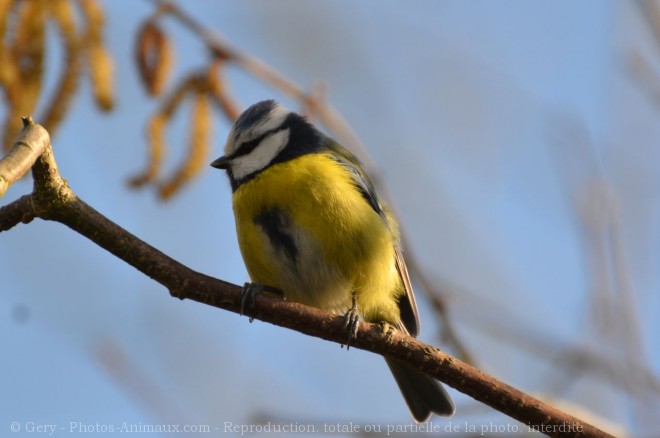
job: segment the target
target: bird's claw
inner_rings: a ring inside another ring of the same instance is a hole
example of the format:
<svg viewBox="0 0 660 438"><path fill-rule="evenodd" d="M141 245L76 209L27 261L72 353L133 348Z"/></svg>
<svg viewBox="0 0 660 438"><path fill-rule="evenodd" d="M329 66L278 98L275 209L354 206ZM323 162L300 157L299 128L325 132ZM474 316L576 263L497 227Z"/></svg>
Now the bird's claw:
<svg viewBox="0 0 660 438"><path fill-rule="evenodd" d="M359 326L359 316L356 297L354 295L352 307L345 313L344 318L345 321L344 326L348 333L346 345L347 351L350 347L351 341L356 338Z"/></svg>
<svg viewBox="0 0 660 438"><path fill-rule="evenodd" d="M264 292L271 293L280 297L284 298L284 295L282 291L276 288L267 286L260 283L252 283L246 282L241 291L241 295L239 312L240 316L244 316L244 311L254 304L255 298L258 295ZM253 322L254 318L249 316L249 321Z"/></svg>
<svg viewBox="0 0 660 438"><path fill-rule="evenodd" d="M239 312L240 316L243 316L245 309L254 304L255 296L263 292L264 288L262 284L256 283L252 283L246 282L241 291L240 307ZM252 322L254 318L250 316L249 321Z"/></svg>

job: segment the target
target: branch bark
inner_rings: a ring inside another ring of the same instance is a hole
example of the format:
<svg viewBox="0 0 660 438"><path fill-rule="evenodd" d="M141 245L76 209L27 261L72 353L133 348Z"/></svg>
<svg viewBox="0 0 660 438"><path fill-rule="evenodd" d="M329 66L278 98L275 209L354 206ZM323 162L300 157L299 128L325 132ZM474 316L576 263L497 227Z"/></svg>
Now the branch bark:
<svg viewBox="0 0 660 438"><path fill-rule="evenodd" d="M16 141L10 150L0 161L0 197L4 196L8 188L22 177L32 166L36 159L42 155L46 148L46 144L44 140L48 139L48 134L41 126L35 125L31 118L24 116L23 121L24 127L33 126L31 129L25 129L21 131Z"/></svg>
<svg viewBox="0 0 660 438"><path fill-rule="evenodd" d="M16 222L19 217L36 217L59 222L83 235L167 288L172 296L182 299L188 299L237 313L240 311L241 291L240 287L192 270L144 242L109 220L77 197L59 174L47 133L42 127L28 123L19 137L18 147L34 151L44 146L44 151L32 168L34 180L34 191L0 210L0 224ZM551 436L606 437L610 435L588 424L520 391L433 347L388 326L362 322L352 346L399 360L514 418L533 429ZM324 311L263 294L256 297L253 304L244 312L247 316L327 340L342 343L346 340L344 318ZM15 162L18 168L9 168L9 174L19 178L27 157Z"/></svg>
<svg viewBox="0 0 660 438"><path fill-rule="evenodd" d="M35 215L31 204L32 200L31 195L25 195L9 204L0 208L0 232L9 230L10 229L19 223L28 223L34 219Z"/></svg>

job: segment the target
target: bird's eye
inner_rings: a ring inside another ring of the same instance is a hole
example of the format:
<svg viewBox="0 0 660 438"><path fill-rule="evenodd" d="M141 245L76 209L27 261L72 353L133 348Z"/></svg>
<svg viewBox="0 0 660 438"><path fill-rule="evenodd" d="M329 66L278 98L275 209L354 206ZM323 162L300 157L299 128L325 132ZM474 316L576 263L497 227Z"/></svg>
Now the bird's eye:
<svg viewBox="0 0 660 438"><path fill-rule="evenodd" d="M234 155L235 157L246 155L253 151L258 145L266 136L261 136L257 138L243 143L242 143L237 149Z"/></svg>
<svg viewBox="0 0 660 438"><path fill-rule="evenodd" d="M238 146L235 153L233 155L237 157L249 154L264 140L268 137L287 128L283 126L280 126L276 128L267 131L253 139L245 142Z"/></svg>

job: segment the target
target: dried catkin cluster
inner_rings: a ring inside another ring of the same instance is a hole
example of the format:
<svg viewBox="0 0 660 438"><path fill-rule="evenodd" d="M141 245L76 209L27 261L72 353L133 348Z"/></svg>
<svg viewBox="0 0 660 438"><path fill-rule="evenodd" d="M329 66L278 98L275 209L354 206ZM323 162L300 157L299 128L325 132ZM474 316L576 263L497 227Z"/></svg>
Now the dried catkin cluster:
<svg viewBox="0 0 660 438"><path fill-rule="evenodd" d="M159 96L162 92L170 72L172 64L173 50L169 40L158 24L156 18L152 18L145 22L141 27L137 35L135 50L136 63L143 83L148 93L152 96Z"/></svg>
<svg viewBox="0 0 660 438"><path fill-rule="evenodd" d="M112 60L103 42L104 12L96 0L0 0L0 86L4 92L6 110L3 133L3 144L7 149L21 128L21 116L40 112L36 118L52 135L67 113L78 86L81 73L86 71L90 78L96 104L102 110L107 111L113 107L113 73ZM48 50L53 50L55 42L60 44L63 61L53 90L44 90L44 79L47 72L45 61ZM55 28L55 38L50 38L49 25Z"/></svg>
<svg viewBox="0 0 660 438"><path fill-rule="evenodd" d="M172 85L168 84L175 59L173 45L159 22L168 11L167 6L158 10L144 21L136 35L134 53L141 80L148 95L159 99L159 106L147 123L148 153L147 165L143 171L129 180L129 185L136 188L151 185L155 187L162 200L172 196L201 171L207 163L209 156L213 121L212 110L213 105L232 122L239 115L238 107L226 92L223 70L227 57L219 57L212 53L206 66L182 77ZM160 176L166 151L166 130L177 110L187 101L191 101L190 112L188 150L185 158L171 175Z"/></svg>

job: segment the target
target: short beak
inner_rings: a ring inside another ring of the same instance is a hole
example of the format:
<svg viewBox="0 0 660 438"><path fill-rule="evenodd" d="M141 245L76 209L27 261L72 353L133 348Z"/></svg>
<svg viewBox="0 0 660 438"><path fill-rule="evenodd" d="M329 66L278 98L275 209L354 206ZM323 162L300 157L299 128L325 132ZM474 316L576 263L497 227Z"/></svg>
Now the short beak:
<svg viewBox="0 0 660 438"><path fill-rule="evenodd" d="M226 156L222 156L211 163L210 165L215 168L220 169L227 169L229 166L230 158Z"/></svg>

